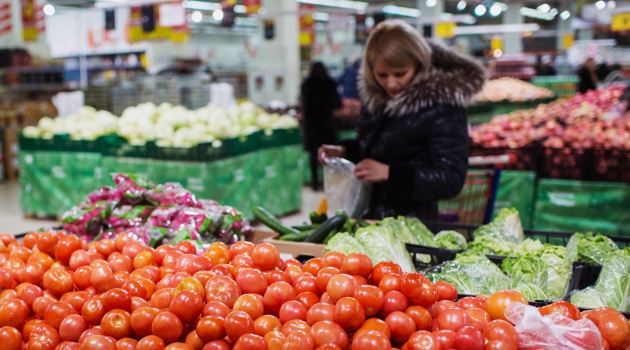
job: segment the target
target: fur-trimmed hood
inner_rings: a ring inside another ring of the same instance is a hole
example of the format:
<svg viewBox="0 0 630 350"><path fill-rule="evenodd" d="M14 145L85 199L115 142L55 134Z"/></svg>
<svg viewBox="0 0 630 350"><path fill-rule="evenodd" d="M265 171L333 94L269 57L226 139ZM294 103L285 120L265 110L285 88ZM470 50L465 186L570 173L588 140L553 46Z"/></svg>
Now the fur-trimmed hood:
<svg viewBox="0 0 630 350"><path fill-rule="evenodd" d="M373 114L386 102L385 112L393 116L399 116L412 112L416 112L423 108L444 104L451 104L466 107L474 95L481 90L485 80L485 70L478 64L472 60L450 50L442 47L428 40L432 51L432 66L426 74L418 73L408 87L392 99L377 83L368 85L361 71L358 83L361 99L368 112Z"/></svg>

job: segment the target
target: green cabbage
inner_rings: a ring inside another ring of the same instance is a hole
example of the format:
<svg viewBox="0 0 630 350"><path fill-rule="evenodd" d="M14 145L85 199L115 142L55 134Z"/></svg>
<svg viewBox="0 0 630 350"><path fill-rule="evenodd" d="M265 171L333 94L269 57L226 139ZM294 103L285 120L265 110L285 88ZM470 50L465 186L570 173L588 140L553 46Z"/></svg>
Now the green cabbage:
<svg viewBox="0 0 630 350"><path fill-rule="evenodd" d="M488 255L507 256L512 256L517 248L516 244L498 239L498 238L490 236L477 236L472 242L468 244L468 250Z"/></svg>
<svg viewBox="0 0 630 350"><path fill-rule="evenodd" d="M390 217L388 218L384 218L380 223L380 225L385 227L390 230L392 230L397 237L405 243L416 244L422 244L418 240L412 233L412 232L406 225L405 221Z"/></svg>
<svg viewBox="0 0 630 350"><path fill-rule="evenodd" d="M606 306L603 302L599 293L593 286L592 286L580 291L575 291L571 294L570 301L575 306L583 308L597 308Z"/></svg>
<svg viewBox="0 0 630 350"><path fill-rule="evenodd" d="M440 231L435 237L434 241L436 247L445 249L456 250L467 250L467 244L466 240L463 235L458 232L454 231Z"/></svg>
<svg viewBox="0 0 630 350"><path fill-rule="evenodd" d="M618 250L618 248L614 242L609 238L600 234L594 234L590 232L585 234L580 233L576 233L572 236L567 245L567 251L571 261L575 261L584 262L593 265L602 265L611 252Z"/></svg>
<svg viewBox="0 0 630 350"><path fill-rule="evenodd" d="M404 221L406 225L410 230L412 234L416 237L418 244L426 246L433 247L434 245L434 235L421 221L416 218L407 218L399 216L397 220Z"/></svg>
<svg viewBox="0 0 630 350"><path fill-rule="evenodd" d="M457 288L459 293L476 295L481 294L491 294L495 292L509 288L509 277L505 275L497 265L493 263L484 255L471 252L465 252L457 255L456 259L445 263L440 272L429 275L433 281L441 280L451 283Z"/></svg>
<svg viewBox="0 0 630 350"><path fill-rule="evenodd" d="M360 228L355 235L356 240L363 246L365 252L371 259L373 264L375 265L382 261L392 261L398 263L404 272L416 272L410 255L406 249L405 243L397 237L394 233L383 226L369 226L364 228Z"/></svg>
<svg viewBox="0 0 630 350"><path fill-rule="evenodd" d="M520 284L512 289L521 293L528 301L545 300L549 300L549 296L544 292L542 288L536 285L530 284Z"/></svg>
<svg viewBox="0 0 630 350"><path fill-rule="evenodd" d="M332 237L324 249L324 253L331 251L338 251L343 253L347 255L352 252L366 253L363 247L354 237L347 233L338 233Z"/></svg>
<svg viewBox="0 0 630 350"><path fill-rule="evenodd" d="M595 288L599 294L603 303L607 306L623 312L630 312L630 257L624 253L618 251L609 254L604 263L599 277L595 285Z"/></svg>
<svg viewBox="0 0 630 350"><path fill-rule="evenodd" d="M502 208L496 218L491 223L481 226L474 231L473 235L475 238L483 236L489 236L500 240L518 244L522 243L524 239L524 233L518 211L513 208Z"/></svg>
<svg viewBox="0 0 630 350"><path fill-rule="evenodd" d="M569 261L566 248L549 244L545 244L543 249L539 256L539 258L547 264L547 284L545 290L550 299L555 301L563 298L566 293L572 274L572 263Z"/></svg>
<svg viewBox="0 0 630 350"><path fill-rule="evenodd" d="M537 255L537 256L541 254L543 249L544 249L544 245L538 240L534 240L530 238L526 238L523 242L518 248L516 252L517 257L518 256L526 254L532 254Z"/></svg>
<svg viewBox="0 0 630 350"><path fill-rule="evenodd" d="M519 285L524 284L529 284L545 288L547 284L547 264L535 256L530 254L519 256L519 257L513 260L509 258L504 259L502 263L502 270L511 278L510 285L511 288L515 288Z"/></svg>

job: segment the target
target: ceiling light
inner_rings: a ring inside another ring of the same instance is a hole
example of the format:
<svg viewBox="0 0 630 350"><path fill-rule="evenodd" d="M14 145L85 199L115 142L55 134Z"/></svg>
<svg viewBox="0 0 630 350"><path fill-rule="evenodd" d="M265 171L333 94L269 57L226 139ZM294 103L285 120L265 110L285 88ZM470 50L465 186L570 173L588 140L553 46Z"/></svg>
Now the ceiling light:
<svg viewBox="0 0 630 350"><path fill-rule="evenodd" d="M475 15L479 16L483 16L486 12L487 11L486 7L482 4L479 4L475 9L474 11Z"/></svg>
<svg viewBox="0 0 630 350"><path fill-rule="evenodd" d="M489 12L491 16L496 17L500 15L502 11L501 12L501 8L498 4L494 3L490 8Z"/></svg>
<svg viewBox="0 0 630 350"><path fill-rule="evenodd" d="M495 4L499 5L501 9L503 12L507 11L508 7L507 4L499 2L495 2Z"/></svg>
<svg viewBox="0 0 630 350"><path fill-rule="evenodd" d="M55 7L51 4L47 4L43 7L43 11L45 15L50 16L54 15L56 10L55 11Z"/></svg>
<svg viewBox="0 0 630 350"><path fill-rule="evenodd" d="M437 4L437 0L426 0L426 6L430 8L435 7Z"/></svg>
<svg viewBox="0 0 630 350"><path fill-rule="evenodd" d="M343 8L358 10L365 10L368 6L367 2L356 1L342 0L297 0L298 3L332 7Z"/></svg>
<svg viewBox="0 0 630 350"><path fill-rule="evenodd" d="M212 15L213 19L217 21L219 21L223 20L224 14L222 10L215 10Z"/></svg>
<svg viewBox="0 0 630 350"><path fill-rule="evenodd" d="M519 11L519 12L522 16L527 17L543 20L551 21L555 18L555 14L539 11L539 10L526 7L522 7Z"/></svg>
<svg viewBox="0 0 630 350"><path fill-rule="evenodd" d="M191 16L192 21L195 22L201 22L201 21L203 17L202 13L199 11L194 11Z"/></svg>
<svg viewBox="0 0 630 350"><path fill-rule="evenodd" d="M262 16L266 14L266 9L264 7L260 7L259 11L258 9L258 14Z"/></svg>
<svg viewBox="0 0 630 350"><path fill-rule="evenodd" d="M375 22L373 17L367 17L365 20L365 25L369 28L370 28L374 27L375 23Z"/></svg>
<svg viewBox="0 0 630 350"><path fill-rule="evenodd" d="M221 10L222 6L218 3L214 3L199 1L183 1L182 4L183 7L188 9L199 10L205 10L210 11L217 10Z"/></svg>
<svg viewBox="0 0 630 350"><path fill-rule="evenodd" d="M236 13L243 14L247 12L247 7L239 4L234 6L234 12Z"/></svg>
<svg viewBox="0 0 630 350"><path fill-rule="evenodd" d="M563 20L565 20L569 18L570 18L571 15L569 11L567 10L563 11L560 15L560 18Z"/></svg>
<svg viewBox="0 0 630 350"><path fill-rule="evenodd" d="M600 0L595 3L595 6L598 10L602 10L606 7L606 3L602 0Z"/></svg>
<svg viewBox="0 0 630 350"><path fill-rule="evenodd" d="M503 53L501 49L496 49L495 51L494 49L493 55L496 59L497 58L501 57Z"/></svg>
<svg viewBox="0 0 630 350"><path fill-rule="evenodd" d="M459 26L455 27L454 32L457 35L467 35L490 34L520 33L525 32L532 32L540 30L540 26L535 23L528 23L526 24L514 24L492 25Z"/></svg>
<svg viewBox="0 0 630 350"><path fill-rule="evenodd" d="M313 19L316 21L326 22L327 21L330 19L330 15L328 13L322 12L314 12L313 15Z"/></svg>
<svg viewBox="0 0 630 350"><path fill-rule="evenodd" d="M551 9L550 5L549 5L545 3L537 7L537 10L541 12L546 13L550 11Z"/></svg>
<svg viewBox="0 0 630 350"><path fill-rule="evenodd" d="M466 1L462 0L460 0L457 5L457 10L462 11L466 8L467 4Z"/></svg>
<svg viewBox="0 0 630 350"><path fill-rule="evenodd" d="M607 4L608 8L612 9L616 8L616 2L611 0L610 2L609 0Z"/></svg>
<svg viewBox="0 0 630 350"><path fill-rule="evenodd" d="M388 14L402 16L418 18L421 14L421 11L417 9L405 7L401 7L393 5L388 5L382 8L382 12Z"/></svg>

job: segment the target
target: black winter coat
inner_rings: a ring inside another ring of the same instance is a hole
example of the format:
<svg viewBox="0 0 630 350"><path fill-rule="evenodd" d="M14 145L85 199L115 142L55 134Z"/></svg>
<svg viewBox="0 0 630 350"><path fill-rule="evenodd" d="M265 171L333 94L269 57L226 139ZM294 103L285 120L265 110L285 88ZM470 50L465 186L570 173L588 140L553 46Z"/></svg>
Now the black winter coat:
<svg viewBox="0 0 630 350"><path fill-rule="evenodd" d="M301 85L302 102L304 118L304 148L311 151L316 150L323 144L335 144L337 141L337 131L333 115L333 110L341 107L342 103L337 91L337 83L331 79L324 80L309 78Z"/></svg>
<svg viewBox="0 0 630 350"><path fill-rule="evenodd" d="M390 165L389 180L374 184L368 211L364 218L379 219L390 216L413 216L426 220L436 220L438 216L438 201L455 197L463 187L468 166L469 145L467 115L465 108L471 97L484 86L485 74L483 68L471 60L431 43L433 68L423 76L416 76L408 88L392 99L378 86L367 86L365 80L361 79L361 94L365 109L358 121L358 139L341 142L346 146L348 159L354 162L369 158Z"/></svg>

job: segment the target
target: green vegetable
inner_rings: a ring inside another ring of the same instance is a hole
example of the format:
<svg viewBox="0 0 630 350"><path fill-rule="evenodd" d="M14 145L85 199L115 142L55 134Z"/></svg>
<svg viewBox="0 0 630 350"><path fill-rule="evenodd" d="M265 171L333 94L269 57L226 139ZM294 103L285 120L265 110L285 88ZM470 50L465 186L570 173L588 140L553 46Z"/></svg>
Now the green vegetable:
<svg viewBox="0 0 630 350"><path fill-rule="evenodd" d="M512 289L521 293L528 301L545 300L550 300L549 296L546 294L542 288L536 285L530 284L521 284Z"/></svg>
<svg viewBox="0 0 630 350"><path fill-rule="evenodd" d="M357 222L359 227L368 227L369 225L368 223L362 220L358 220Z"/></svg>
<svg viewBox="0 0 630 350"><path fill-rule="evenodd" d="M573 292L570 298L571 303L578 307L587 308L597 308L606 306L603 302L597 290L592 286L582 290Z"/></svg>
<svg viewBox="0 0 630 350"><path fill-rule="evenodd" d="M309 230L307 231L303 231L299 233L295 234L293 233L280 236L279 240L284 241L289 241L302 242L315 230Z"/></svg>
<svg viewBox="0 0 630 350"><path fill-rule="evenodd" d="M321 226L314 230L310 235L306 237L305 242L318 243L322 243L328 235L328 234L334 230L339 230L343 226L346 221L346 217L342 215L337 215L323 222Z"/></svg>
<svg viewBox="0 0 630 350"><path fill-rule="evenodd" d="M312 224L320 224L322 223L328 219L326 214L324 213L320 215L315 212L311 212L310 215L310 219Z"/></svg>
<svg viewBox="0 0 630 350"><path fill-rule="evenodd" d="M446 262L440 273L431 274L431 278L434 282L438 280L446 281L457 287L459 293L476 295L481 294L485 294L489 295L498 291L508 289L510 281L508 276L505 275L498 266L490 261L485 255L468 251L463 253L458 254L455 260Z"/></svg>
<svg viewBox="0 0 630 350"><path fill-rule="evenodd" d="M329 242L338 232L337 230L332 230L325 239L323 243L324 244L328 244Z"/></svg>
<svg viewBox="0 0 630 350"><path fill-rule="evenodd" d="M293 228L285 225L276 217L263 208L261 207L253 207L253 213L255 218L265 225L281 235L289 234L293 233L296 234L301 232Z"/></svg>
<svg viewBox="0 0 630 350"><path fill-rule="evenodd" d="M435 235L434 239L435 247L440 248L454 250L466 250L468 246L466 240L463 235L458 232L454 231L442 231Z"/></svg>
<svg viewBox="0 0 630 350"><path fill-rule="evenodd" d="M476 236L472 243L468 243L468 250L475 252L484 254L488 255L507 256L512 256L517 248L516 244L507 241L503 241L495 237L491 236Z"/></svg>
<svg viewBox="0 0 630 350"><path fill-rule="evenodd" d="M301 225L293 226L291 227L299 231L308 231L313 230L319 227L321 225L319 224L303 224L305 225Z"/></svg>
<svg viewBox="0 0 630 350"><path fill-rule="evenodd" d="M592 265L602 265L607 257L614 251L618 250L617 245L609 238L600 234L594 234L590 232L585 234L577 233L572 236L567 245L567 250L570 260L588 263Z"/></svg>
<svg viewBox="0 0 630 350"><path fill-rule="evenodd" d="M498 240L510 242L516 244L522 243L524 239L524 233L518 211L513 208L502 208L496 218L491 223L478 227L473 233L475 239L482 236L489 236L498 239Z"/></svg>
<svg viewBox="0 0 630 350"><path fill-rule="evenodd" d="M517 256L523 255L526 254L532 254L538 256L543 253L542 252L545 246L538 240L534 240L530 238L526 238L523 242L518 248L516 252L515 252Z"/></svg>
<svg viewBox="0 0 630 350"><path fill-rule="evenodd" d="M603 303L607 306L623 312L630 312L630 257L622 252L617 251L609 254L604 263L599 277L595 285L595 288L599 294Z"/></svg>
<svg viewBox="0 0 630 350"><path fill-rule="evenodd" d="M324 249L324 253L331 251L337 251L347 254L354 252L365 253L364 247L360 244L358 240L351 236L347 233L338 233L332 237Z"/></svg>
<svg viewBox="0 0 630 350"><path fill-rule="evenodd" d="M434 235L421 221L416 218L405 218L399 215L398 220L404 221L406 226L407 226L420 245L432 247L434 246Z"/></svg>
<svg viewBox="0 0 630 350"><path fill-rule="evenodd" d="M387 260L395 262L399 264L404 272L415 272L415 268L412 262L410 255L406 249L405 243L396 236L393 231L383 226L370 226L365 228L360 228L355 235L356 240L363 246L365 252L371 259L374 265Z"/></svg>
<svg viewBox="0 0 630 350"><path fill-rule="evenodd" d="M547 264L535 256L530 254L525 255L522 255L515 259L508 258L504 259L501 266L503 271L511 278L510 285L511 288L515 288L522 284L529 284L545 288L547 284Z"/></svg>
<svg viewBox="0 0 630 350"><path fill-rule="evenodd" d="M395 235L401 240L405 243L415 244L419 244L419 242L408 227L406 226L405 221L395 219L390 217L388 218L384 218L380 223L380 225L385 227L390 230L392 230Z"/></svg>
<svg viewBox="0 0 630 350"><path fill-rule="evenodd" d="M565 295L572 275L572 264L568 258L566 248L549 244L545 244L539 256L542 261L546 263L547 267L547 283L545 291L549 298L554 301L562 299Z"/></svg>

